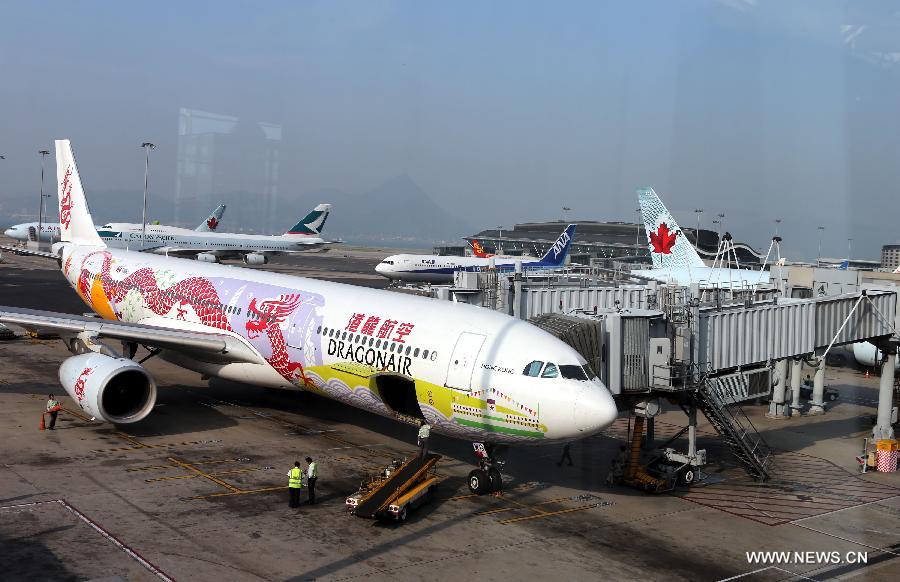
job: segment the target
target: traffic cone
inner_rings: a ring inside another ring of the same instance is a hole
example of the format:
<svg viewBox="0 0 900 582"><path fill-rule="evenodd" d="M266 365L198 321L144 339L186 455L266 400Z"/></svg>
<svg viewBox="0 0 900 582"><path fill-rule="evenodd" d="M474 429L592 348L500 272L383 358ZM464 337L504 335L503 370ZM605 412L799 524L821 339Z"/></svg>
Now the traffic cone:
<svg viewBox="0 0 900 582"><path fill-rule="evenodd" d="M39 427L40 428L38 429L42 431L45 430L45 415L43 414L42 413Z"/></svg>
<svg viewBox="0 0 900 582"><path fill-rule="evenodd" d="M870 375L869 371L870 370L866 369L864 377L868 378Z"/></svg>

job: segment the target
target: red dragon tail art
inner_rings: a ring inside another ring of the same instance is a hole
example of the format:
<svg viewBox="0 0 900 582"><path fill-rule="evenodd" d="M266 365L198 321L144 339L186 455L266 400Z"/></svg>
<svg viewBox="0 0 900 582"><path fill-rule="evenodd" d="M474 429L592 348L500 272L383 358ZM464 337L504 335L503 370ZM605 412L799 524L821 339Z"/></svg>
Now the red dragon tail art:
<svg viewBox="0 0 900 582"><path fill-rule="evenodd" d="M301 363L291 361L280 325L293 313L302 302L300 294L281 294L278 299L272 299L264 300L258 304L256 298L251 299L248 308L248 320L245 326L248 339L255 339L264 331L271 344L272 354L271 358L266 358L270 365L285 379L292 381L298 376L307 386L312 382L306 377Z"/></svg>

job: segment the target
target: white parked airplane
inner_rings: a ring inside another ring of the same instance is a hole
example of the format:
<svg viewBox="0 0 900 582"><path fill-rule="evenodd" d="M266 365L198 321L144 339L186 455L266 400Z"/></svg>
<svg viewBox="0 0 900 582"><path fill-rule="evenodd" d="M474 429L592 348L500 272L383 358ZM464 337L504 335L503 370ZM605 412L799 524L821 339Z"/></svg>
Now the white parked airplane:
<svg viewBox="0 0 900 582"><path fill-rule="evenodd" d="M733 289L753 287L769 282L769 271L717 267L708 267L703 261L652 188L643 188L638 190L638 196L653 265L653 269L634 270L629 273L638 277L685 286L698 283L701 288L712 288Z"/></svg>
<svg viewBox="0 0 900 582"><path fill-rule="evenodd" d="M858 364L865 367L873 367L880 366L885 354L873 344L868 342L857 342L852 345L852 350L855 358ZM900 358L897 358L895 368L900 371Z"/></svg>
<svg viewBox="0 0 900 582"><path fill-rule="evenodd" d="M5 235L19 241L24 242L37 239L38 222L31 222L14 225L5 231ZM215 232L226 209L226 205L221 204L202 223L195 228L193 232ZM60 224L43 222L40 226L40 242L53 242L60 241ZM141 223L113 223L98 227L94 226L98 230L109 230L114 228L123 231L128 230L140 232L142 227ZM156 224L147 224L148 231L171 233L176 232L192 233L191 229Z"/></svg>
<svg viewBox="0 0 900 582"><path fill-rule="evenodd" d="M257 235L211 232L197 232L184 229L174 230L157 230L148 226L145 236L138 224L136 229L129 225L127 229L119 229L116 223L105 225L97 231L101 238L108 246L171 256L192 257L201 261L215 263L228 258L241 258L245 263L255 265L267 264L270 255L302 252L321 247L325 242L319 235L330 212L331 204L319 204L295 225L282 235Z"/></svg>
<svg viewBox="0 0 900 582"><path fill-rule="evenodd" d="M67 392L88 415L105 422L128 423L141 420L152 412L158 388L147 370L131 359L140 344L157 351L161 358L198 373L264 386L307 390L383 416L407 420L426 419L437 433L473 441L497 444L538 444L563 442L597 433L612 423L618 414L612 395L573 348L533 325L490 310L433 299L273 273L108 248L93 227L69 140L58 140L56 148L62 242L54 245L63 273L83 301L103 319L0 306L0 321L30 328L54 330L75 354L62 363L58 377ZM490 461L470 474L469 485L476 494L501 487L500 474ZM121 340L125 354L120 355L102 340Z"/></svg>
<svg viewBox="0 0 900 582"><path fill-rule="evenodd" d="M570 223L542 258L514 257L470 257L402 254L389 256L376 266L376 272L390 279L417 282L452 282L456 271L478 272L486 270L493 265L497 271L510 272L514 270L516 263L521 263L524 270L558 268L564 265L575 231L576 225Z"/></svg>

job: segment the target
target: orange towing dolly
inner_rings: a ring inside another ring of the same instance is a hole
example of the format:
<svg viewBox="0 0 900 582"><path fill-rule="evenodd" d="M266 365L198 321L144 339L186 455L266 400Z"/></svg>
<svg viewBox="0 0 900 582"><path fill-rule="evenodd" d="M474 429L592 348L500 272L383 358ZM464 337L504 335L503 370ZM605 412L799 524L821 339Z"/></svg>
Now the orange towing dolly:
<svg viewBox="0 0 900 582"><path fill-rule="evenodd" d="M441 456L437 454L429 454L423 459L417 456L402 461L396 460L377 476L367 479L357 492L347 498L346 505L350 512L360 517L371 518L389 518L401 521L406 519L408 511L426 502L433 497L434 488L438 478L435 474L434 469Z"/></svg>

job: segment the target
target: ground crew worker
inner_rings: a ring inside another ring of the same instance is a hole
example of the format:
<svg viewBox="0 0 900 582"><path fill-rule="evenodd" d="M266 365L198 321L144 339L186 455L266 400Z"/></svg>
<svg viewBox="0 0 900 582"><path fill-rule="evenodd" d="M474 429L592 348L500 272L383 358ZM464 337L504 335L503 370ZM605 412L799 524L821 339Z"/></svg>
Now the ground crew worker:
<svg viewBox="0 0 900 582"><path fill-rule="evenodd" d="M424 459L428 452L428 443L430 435L431 426L423 419L420 423L420 427L418 433L418 439L419 455L420 459Z"/></svg>
<svg viewBox="0 0 900 582"><path fill-rule="evenodd" d="M572 458L570 452L571 443L566 443L563 448L562 455L560 459L557 464L558 467L561 467L564 461L567 460L568 462L568 466L572 466L573 464Z"/></svg>
<svg viewBox="0 0 900 582"><path fill-rule="evenodd" d="M312 457L306 457L305 460L308 464L307 471L308 497L307 504L311 505L315 504L315 487L317 480L317 463L313 462Z"/></svg>
<svg viewBox="0 0 900 582"><path fill-rule="evenodd" d="M50 416L49 430L55 430L55 425L57 418L58 413L61 408L60 403L55 399L53 394L48 394L48 401L46 407L46 411Z"/></svg>
<svg viewBox="0 0 900 582"><path fill-rule="evenodd" d="M300 490L302 487L302 472L299 461L295 461L294 467L288 472L289 482L289 507L296 508L300 506Z"/></svg>
<svg viewBox="0 0 900 582"><path fill-rule="evenodd" d="M610 463L610 470L607 476L607 485L611 486L619 482L623 478L628 461L629 455L625 446L621 444L619 451Z"/></svg>

